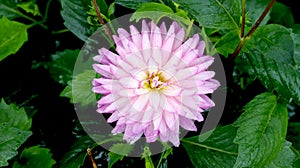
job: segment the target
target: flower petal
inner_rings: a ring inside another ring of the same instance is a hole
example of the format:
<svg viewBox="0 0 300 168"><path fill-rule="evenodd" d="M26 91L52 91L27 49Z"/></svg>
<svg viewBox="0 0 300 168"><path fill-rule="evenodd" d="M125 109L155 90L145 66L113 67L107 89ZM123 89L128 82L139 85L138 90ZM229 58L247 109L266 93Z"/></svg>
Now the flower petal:
<svg viewBox="0 0 300 168"><path fill-rule="evenodd" d="M167 96L179 96L181 93L181 88L175 85L169 85L171 86L167 86L163 91L163 95L164 94Z"/></svg>
<svg viewBox="0 0 300 168"><path fill-rule="evenodd" d="M193 120L186 118L182 116L180 116L179 119L180 126L185 129L191 131L197 131L197 127L195 125Z"/></svg>

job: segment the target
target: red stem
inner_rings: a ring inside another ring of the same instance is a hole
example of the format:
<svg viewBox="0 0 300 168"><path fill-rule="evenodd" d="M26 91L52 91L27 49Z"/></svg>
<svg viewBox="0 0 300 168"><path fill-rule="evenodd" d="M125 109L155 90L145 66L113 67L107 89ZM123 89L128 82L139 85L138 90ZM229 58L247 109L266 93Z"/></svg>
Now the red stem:
<svg viewBox="0 0 300 168"><path fill-rule="evenodd" d="M247 39L254 33L254 32L260 24L267 14L273 5L276 1L277 0L271 0L270 2L261 15L254 25L244 38L242 36L242 38L239 43L236 49L232 55L229 59L232 60L234 60L237 56L243 47L246 41L244 40Z"/></svg>

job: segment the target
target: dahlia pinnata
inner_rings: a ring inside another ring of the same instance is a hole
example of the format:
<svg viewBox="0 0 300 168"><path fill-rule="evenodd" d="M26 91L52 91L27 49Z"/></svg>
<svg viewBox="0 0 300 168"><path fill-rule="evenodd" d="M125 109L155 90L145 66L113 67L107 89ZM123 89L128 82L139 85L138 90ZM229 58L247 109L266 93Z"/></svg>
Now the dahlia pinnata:
<svg viewBox="0 0 300 168"><path fill-rule="evenodd" d="M204 55L205 43L199 39L199 35L196 34L184 42L185 35L185 31L177 22L173 22L168 30L164 22L159 27L153 22L147 23L143 20L141 33L131 24L129 32L121 28L118 29L118 36L112 36L116 45L116 54L104 48L99 49L99 54L93 58L97 63L93 65L94 70L103 76L93 80L93 92L104 95L98 102L98 107L97 111L100 113L112 113L108 119L108 123L116 122L116 125L112 131L113 134L125 133L123 139L130 143L135 143L143 134L148 142L155 142L159 137L162 142L170 142L179 147L179 133L180 126L185 129L191 131L196 131L195 120L199 122L204 121L201 112L214 106L214 102L205 94L213 93L220 85L218 81L213 79L215 72L206 70L213 63L214 58L208 55Z"/></svg>

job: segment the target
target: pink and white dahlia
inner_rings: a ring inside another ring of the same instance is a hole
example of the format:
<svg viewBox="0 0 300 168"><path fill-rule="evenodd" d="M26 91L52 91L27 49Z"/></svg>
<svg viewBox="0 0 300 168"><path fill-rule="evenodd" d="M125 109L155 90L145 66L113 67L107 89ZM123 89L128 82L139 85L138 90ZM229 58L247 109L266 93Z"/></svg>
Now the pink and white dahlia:
<svg viewBox="0 0 300 168"><path fill-rule="evenodd" d="M93 92L104 95L98 102L98 107L97 111L100 113L112 113L108 119L108 123L117 122L112 132L114 134L124 133L124 140L130 143L135 143L143 134L148 142L155 142L159 137L162 142L171 141L175 146L179 146L179 133L180 126L185 129L191 131L196 131L195 120L199 122L204 121L201 112L214 106L214 102L205 94L213 93L220 85L218 81L213 79L215 72L206 70L215 61L212 56L204 55L205 43L199 39L198 33L184 42L185 30L177 23L173 21L168 30L164 22L158 27L155 23L143 21L141 33L131 24L129 32L122 28L118 29L118 36L112 36L116 45L116 54L104 48L99 50L99 54L93 58L97 63L93 65L94 70L103 76L93 80Z"/></svg>

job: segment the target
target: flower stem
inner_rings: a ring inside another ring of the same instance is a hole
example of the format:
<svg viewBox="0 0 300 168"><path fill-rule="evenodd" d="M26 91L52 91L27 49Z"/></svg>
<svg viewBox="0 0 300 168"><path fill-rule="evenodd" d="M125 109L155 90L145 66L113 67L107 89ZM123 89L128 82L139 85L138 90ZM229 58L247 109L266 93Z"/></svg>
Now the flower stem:
<svg viewBox="0 0 300 168"><path fill-rule="evenodd" d="M246 42L249 38L254 32L260 24L270 10L273 5L276 1L277 0L271 0L270 2L261 15L249 32L247 34L245 37L242 37L236 49L232 55L229 59L232 60L234 60L237 56L243 47Z"/></svg>
<svg viewBox="0 0 300 168"><path fill-rule="evenodd" d="M97 168L97 166L93 158L92 153L90 148L88 148L87 151L87 153L92 164L93 168Z"/></svg>
<svg viewBox="0 0 300 168"><path fill-rule="evenodd" d="M165 152L166 151L162 152L158 163L157 166L157 168L159 168L161 164L163 157L165 153Z"/></svg>
<svg viewBox="0 0 300 168"><path fill-rule="evenodd" d="M191 19L190 24L189 23L188 27L186 31L186 34L184 39L185 41L188 37L191 31L194 21L195 20Z"/></svg>
<svg viewBox="0 0 300 168"><path fill-rule="evenodd" d="M110 31L108 27L106 26L104 21L101 15L101 12L96 0L93 0L93 5L95 9L98 19L101 25L104 26L105 30L105 32L109 38L111 40L112 40L112 36Z"/></svg>
<svg viewBox="0 0 300 168"><path fill-rule="evenodd" d="M242 0L242 18L241 29L241 33L240 37L244 37L245 22L245 9L246 5L245 1L247 0Z"/></svg>
<svg viewBox="0 0 300 168"><path fill-rule="evenodd" d="M63 30L53 31L52 30L52 34L58 34L62 33L69 32L69 29L61 29Z"/></svg>
<svg viewBox="0 0 300 168"><path fill-rule="evenodd" d="M49 11L50 3L51 5L52 0L48 0L48 2L47 2L44 16L44 20L47 20Z"/></svg>
<svg viewBox="0 0 300 168"><path fill-rule="evenodd" d="M95 0L93 0L93 3L97 16L100 23L100 24L104 25L105 23L101 15L100 9L97 4L97 1Z"/></svg>

